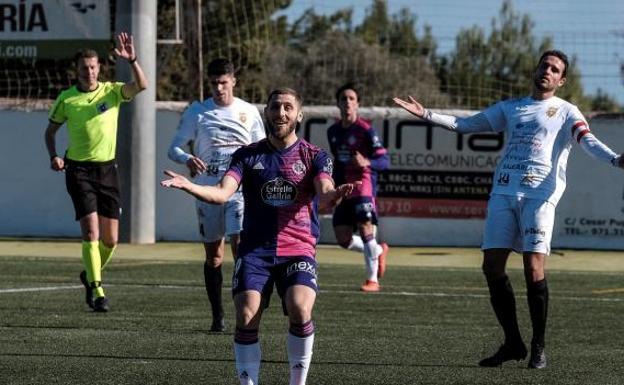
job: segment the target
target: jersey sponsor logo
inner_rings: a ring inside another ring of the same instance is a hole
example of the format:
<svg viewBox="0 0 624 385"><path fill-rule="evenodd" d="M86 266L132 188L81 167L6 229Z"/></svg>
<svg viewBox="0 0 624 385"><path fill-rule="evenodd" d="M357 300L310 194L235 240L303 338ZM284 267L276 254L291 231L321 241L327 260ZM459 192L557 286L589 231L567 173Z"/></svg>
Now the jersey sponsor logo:
<svg viewBox="0 0 624 385"><path fill-rule="evenodd" d="M300 160L298 160L292 165L292 169L295 174L300 175L304 174L306 171L306 167L304 163Z"/></svg>
<svg viewBox="0 0 624 385"><path fill-rule="evenodd" d="M295 262L291 264L287 267L286 273L287 277L294 273L299 272L303 272L311 274L315 277L316 277L316 269L314 265L312 263L304 261L298 261L300 262Z"/></svg>
<svg viewBox="0 0 624 385"><path fill-rule="evenodd" d="M551 118L552 117L557 113L558 109L558 107L557 107L552 106L548 108L546 112L547 117Z"/></svg>
<svg viewBox="0 0 624 385"><path fill-rule="evenodd" d="M350 162L352 157L351 152L351 150L345 147L341 147L341 148L337 150L337 154L336 158L338 162L343 163L348 163Z"/></svg>
<svg viewBox="0 0 624 385"><path fill-rule="evenodd" d="M280 177L279 177L265 183L261 189L261 196L263 201L270 206L281 207L290 205L294 202L297 195L297 188L293 183Z"/></svg>
<svg viewBox="0 0 624 385"><path fill-rule="evenodd" d="M525 170L527 169L527 165L515 163L504 163L501 167L502 169L511 170Z"/></svg>

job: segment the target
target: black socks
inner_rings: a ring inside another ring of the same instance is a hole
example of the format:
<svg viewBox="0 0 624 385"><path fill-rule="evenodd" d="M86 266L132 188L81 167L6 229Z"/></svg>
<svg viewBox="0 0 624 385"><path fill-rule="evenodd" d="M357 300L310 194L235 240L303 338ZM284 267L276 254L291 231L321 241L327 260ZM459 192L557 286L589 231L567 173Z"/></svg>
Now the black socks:
<svg viewBox="0 0 624 385"><path fill-rule="evenodd" d="M215 267L210 267L206 261L204 265L205 288L212 308L213 319L222 319L224 314L222 303L222 287L223 279L221 266Z"/></svg>
<svg viewBox="0 0 624 385"><path fill-rule="evenodd" d="M505 344L515 344L522 343L522 339L519 330L516 312L516 305L514 293L509 279L507 275L491 281L487 280L490 293L490 301L497 318L504 331L505 337Z"/></svg>
<svg viewBox="0 0 624 385"><path fill-rule="evenodd" d="M532 344L536 344L545 347L545 332L548 309L549 292L546 279L536 282L527 282L527 297L533 331L533 335Z"/></svg>

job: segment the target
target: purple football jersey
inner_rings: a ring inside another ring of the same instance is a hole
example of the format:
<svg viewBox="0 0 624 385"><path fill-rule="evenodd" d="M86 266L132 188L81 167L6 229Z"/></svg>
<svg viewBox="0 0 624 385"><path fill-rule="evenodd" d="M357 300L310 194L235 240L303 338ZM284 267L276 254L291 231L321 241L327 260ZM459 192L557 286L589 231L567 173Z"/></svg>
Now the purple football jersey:
<svg viewBox="0 0 624 385"><path fill-rule="evenodd" d="M372 197L376 195L377 172L388 167L389 160L387 152L373 127L361 117L349 127L343 127L340 121L329 127L327 132L330 148L335 161L335 169L334 178L337 184L363 182L354 189L352 196L365 196ZM356 151L360 153L371 161L370 167L361 168L353 164L353 157Z"/></svg>
<svg viewBox="0 0 624 385"><path fill-rule="evenodd" d="M230 166L226 174L236 179L242 186L245 204L241 239L238 249L239 256L251 255L268 256L304 256L315 257L315 248L319 235L319 226L314 184L316 178L331 178L332 168L332 160L325 151L301 139L287 149L279 150L272 146L268 140L264 139L256 143L240 148L233 154Z"/></svg>

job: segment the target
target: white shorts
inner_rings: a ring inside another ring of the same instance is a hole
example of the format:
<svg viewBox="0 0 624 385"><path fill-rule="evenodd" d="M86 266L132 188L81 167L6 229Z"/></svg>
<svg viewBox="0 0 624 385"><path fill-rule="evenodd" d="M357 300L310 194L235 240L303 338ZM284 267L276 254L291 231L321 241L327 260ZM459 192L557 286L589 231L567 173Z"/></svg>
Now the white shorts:
<svg viewBox="0 0 624 385"><path fill-rule="evenodd" d="M238 234L242 231L244 203L243 197L241 192L236 192L224 205L216 205L197 200L196 204L199 226L199 230L200 236L203 242L214 242L224 238L225 235L229 236Z"/></svg>
<svg viewBox="0 0 624 385"><path fill-rule="evenodd" d="M550 246L553 232L555 211L555 205L547 201L529 198L498 194L492 194L488 202L487 213L482 246L482 250L495 248L512 249L518 252L537 252L550 255Z"/></svg>

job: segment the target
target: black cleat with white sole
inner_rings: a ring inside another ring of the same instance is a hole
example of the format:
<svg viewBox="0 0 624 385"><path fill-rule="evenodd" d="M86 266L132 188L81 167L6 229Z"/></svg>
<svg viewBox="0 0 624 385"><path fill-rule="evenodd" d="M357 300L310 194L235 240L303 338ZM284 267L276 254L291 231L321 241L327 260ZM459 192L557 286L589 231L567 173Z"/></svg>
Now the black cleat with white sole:
<svg viewBox="0 0 624 385"><path fill-rule="evenodd" d="M531 344L531 352L530 359L528 364L528 368L533 369L543 369L547 367L547 361L545 351L543 346L539 344Z"/></svg>
<svg viewBox="0 0 624 385"><path fill-rule="evenodd" d="M518 361L522 360L526 358L528 352L526 346L521 342L516 344L503 344L498 350L495 354L480 361L478 366L485 367L500 367L504 362L514 360Z"/></svg>

